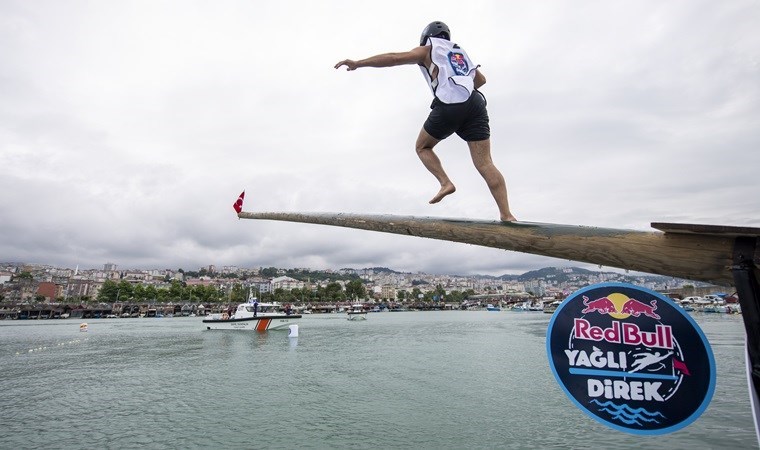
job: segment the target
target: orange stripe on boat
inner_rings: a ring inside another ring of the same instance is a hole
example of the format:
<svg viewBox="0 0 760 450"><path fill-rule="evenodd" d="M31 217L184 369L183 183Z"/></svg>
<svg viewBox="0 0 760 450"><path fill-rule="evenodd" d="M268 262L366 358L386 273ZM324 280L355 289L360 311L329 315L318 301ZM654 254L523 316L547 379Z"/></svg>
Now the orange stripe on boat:
<svg viewBox="0 0 760 450"><path fill-rule="evenodd" d="M266 331L272 319L268 318L264 318L259 320L256 326L256 330L259 331Z"/></svg>

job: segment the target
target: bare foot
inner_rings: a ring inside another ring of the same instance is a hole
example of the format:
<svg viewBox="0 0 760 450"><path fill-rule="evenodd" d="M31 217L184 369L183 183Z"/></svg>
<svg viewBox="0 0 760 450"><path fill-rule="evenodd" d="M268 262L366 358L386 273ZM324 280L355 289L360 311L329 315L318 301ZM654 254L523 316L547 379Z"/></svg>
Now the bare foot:
<svg viewBox="0 0 760 450"><path fill-rule="evenodd" d="M509 214L509 215L500 219L503 222L515 222L518 220L511 214Z"/></svg>
<svg viewBox="0 0 760 450"><path fill-rule="evenodd" d="M429 202L430 204L434 204L439 202L445 197L455 192L456 190L455 186L450 183L442 186L437 195L432 198Z"/></svg>

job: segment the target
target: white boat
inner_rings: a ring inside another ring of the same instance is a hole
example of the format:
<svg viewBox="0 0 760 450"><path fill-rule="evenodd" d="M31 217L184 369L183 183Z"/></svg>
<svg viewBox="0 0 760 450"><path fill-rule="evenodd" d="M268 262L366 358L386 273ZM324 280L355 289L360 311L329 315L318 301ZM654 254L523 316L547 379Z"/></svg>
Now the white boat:
<svg viewBox="0 0 760 450"><path fill-rule="evenodd" d="M739 304L733 304L729 305L725 304L722 305L718 304L712 304L714 305L709 305L702 308L702 312L707 313L718 313L733 314L737 314L741 313L741 308Z"/></svg>
<svg viewBox="0 0 760 450"><path fill-rule="evenodd" d="M501 308L492 304L487 304L487 308L486 306L487 311L501 311Z"/></svg>
<svg viewBox="0 0 760 450"><path fill-rule="evenodd" d="M544 313L553 314L560 305L562 301L552 301L554 302L544 304L543 311Z"/></svg>
<svg viewBox="0 0 760 450"><path fill-rule="evenodd" d="M358 303L353 305L352 305L351 309L347 311L348 320L367 320L367 312L364 308L363 304Z"/></svg>
<svg viewBox="0 0 760 450"><path fill-rule="evenodd" d="M689 304L693 306L697 310L701 310L703 307L711 305L713 302L702 297L696 296L688 296L681 300L680 303L685 304Z"/></svg>
<svg viewBox="0 0 760 450"><path fill-rule="evenodd" d="M678 302L677 303L683 310L688 312L695 311L692 300L685 299Z"/></svg>
<svg viewBox="0 0 760 450"><path fill-rule="evenodd" d="M515 311L520 312L529 311L529 306L527 302L523 302L525 303L515 304L510 308L511 311Z"/></svg>
<svg viewBox="0 0 760 450"><path fill-rule="evenodd" d="M544 306L543 302L538 302L536 303L532 303L528 305L528 310L531 311L542 311L544 310Z"/></svg>
<svg viewBox="0 0 760 450"><path fill-rule="evenodd" d="M217 314L211 314L209 319L204 319L202 322L206 330L248 330L263 331L277 329L287 328L298 321L302 316L297 314L289 314L279 311L280 307L279 303L263 303L250 302L237 305L236 311L229 317L227 313Z"/></svg>

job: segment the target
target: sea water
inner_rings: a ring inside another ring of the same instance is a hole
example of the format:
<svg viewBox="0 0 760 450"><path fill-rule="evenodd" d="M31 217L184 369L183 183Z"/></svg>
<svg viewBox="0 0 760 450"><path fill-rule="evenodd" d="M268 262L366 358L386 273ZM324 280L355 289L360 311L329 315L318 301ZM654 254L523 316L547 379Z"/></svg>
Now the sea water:
<svg viewBox="0 0 760 450"><path fill-rule="evenodd" d="M205 330L199 318L88 319L88 332L79 332L80 320L0 321L0 448L147 448L345 449L586 448L758 448L749 403L744 361L744 330L741 316L694 314L711 344L717 364L717 385L712 402L699 420L669 435L640 437L610 429L586 416L572 404L555 381L546 356L545 337L550 315L524 311L371 312L366 321L348 321L344 314L305 315L299 324L299 337L288 337L288 330L266 332Z"/></svg>

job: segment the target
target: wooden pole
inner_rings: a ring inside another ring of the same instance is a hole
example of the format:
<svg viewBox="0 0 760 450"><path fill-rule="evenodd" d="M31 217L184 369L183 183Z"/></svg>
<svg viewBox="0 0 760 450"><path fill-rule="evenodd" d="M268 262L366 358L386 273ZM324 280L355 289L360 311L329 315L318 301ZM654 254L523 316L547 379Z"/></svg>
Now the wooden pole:
<svg viewBox="0 0 760 450"><path fill-rule="evenodd" d="M734 241L737 235L760 233L760 229L677 224L652 224L667 231L639 231L582 226L527 222L478 221L427 217L330 213L240 212L237 216L242 219L274 220L336 226L465 243L527 253L680 278L731 286L733 281L731 269Z"/></svg>

